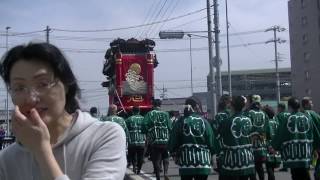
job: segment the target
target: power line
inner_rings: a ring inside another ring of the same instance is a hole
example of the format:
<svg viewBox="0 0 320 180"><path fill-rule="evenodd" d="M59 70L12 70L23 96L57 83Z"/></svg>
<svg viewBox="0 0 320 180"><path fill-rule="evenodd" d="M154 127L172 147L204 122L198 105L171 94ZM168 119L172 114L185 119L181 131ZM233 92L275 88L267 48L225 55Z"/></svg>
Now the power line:
<svg viewBox="0 0 320 180"><path fill-rule="evenodd" d="M141 24L146 24L148 22L150 23L156 11L156 8L160 5L161 1L162 0L159 0L157 4L155 2L157 1L152 1L154 2L151 8L149 8L149 12L148 12L144 22ZM142 27L139 33L140 35L139 34L140 38L146 30L147 29L143 27L143 29ZM156 6L153 6L154 5Z"/></svg>
<svg viewBox="0 0 320 180"><path fill-rule="evenodd" d="M169 4L168 4L166 9L165 10L162 14L162 15L159 19L159 20L163 20L165 15L166 15L168 11L172 4L172 1L169 1ZM156 32L157 27L160 25L160 26L164 24L165 22L157 24L153 27L153 25L151 29L150 27L150 37L152 32ZM168 16L166 19L169 18ZM167 1L168 0L164 1L167 2ZM152 29L154 30L151 30Z"/></svg>
<svg viewBox="0 0 320 180"><path fill-rule="evenodd" d="M51 28L51 29L56 31L71 32L82 32L86 33L95 32L106 32L122 30L126 30L136 28L147 26L164 22L166 22L178 19L195 14L200 12L206 10L206 8L204 8L182 15L167 19L153 22L150 23L137 25L125 27L116 28L106 29L86 30L73 30L67 29Z"/></svg>
<svg viewBox="0 0 320 180"><path fill-rule="evenodd" d="M199 21L207 18L207 16L206 16L192 20L189 21L179 25L169 28L170 29L174 29L184 26L188 24L190 24L194 22L199 22Z"/></svg>
<svg viewBox="0 0 320 180"><path fill-rule="evenodd" d="M171 10L171 11L168 16L167 19L171 17L172 14L176 8L180 1L181 0L177 0L172 9ZM159 29L161 30L162 28L166 23L165 21L164 24L163 22Z"/></svg>
<svg viewBox="0 0 320 180"><path fill-rule="evenodd" d="M25 32L21 33L17 32L12 32L7 35L9 36L15 36L28 35L37 33L46 31L44 30L39 30L37 31ZM0 36L6 36L6 34L0 34Z"/></svg>
<svg viewBox="0 0 320 180"><path fill-rule="evenodd" d="M160 9L154 18L154 21L156 21L158 17L159 17L163 9L167 2L167 0L165 0ZM145 33L147 38L148 36L148 35L153 26L152 24L151 27L150 25L148 29Z"/></svg>
<svg viewBox="0 0 320 180"><path fill-rule="evenodd" d="M64 52L77 53L105 53L106 50L102 49L81 49L65 48L61 48ZM190 50L190 48L174 48L172 49L163 49L155 50L156 53L160 53L177 52L189 52ZM241 44L230 45L230 48L244 47L253 46L251 45L256 45L265 44L264 40L263 42L256 42ZM199 51L203 51L208 50L208 47L201 47L197 48L192 48L191 50L194 52ZM222 49L226 48L226 46L221 46Z"/></svg>

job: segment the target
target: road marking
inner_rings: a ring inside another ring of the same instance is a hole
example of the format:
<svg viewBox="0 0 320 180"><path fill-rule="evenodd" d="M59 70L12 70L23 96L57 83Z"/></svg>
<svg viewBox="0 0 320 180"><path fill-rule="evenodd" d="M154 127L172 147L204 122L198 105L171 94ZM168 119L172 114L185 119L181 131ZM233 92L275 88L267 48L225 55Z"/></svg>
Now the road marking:
<svg viewBox="0 0 320 180"><path fill-rule="evenodd" d="M151 176L150 174L146 174L145 172L141 170L140 173L144 176L150 179L151 180L156 180L156 178Z"/></svg>
<svg viewBox="0 0 320 180"><path fill-rule="evenodd" d="M135 174L134 173L131 169L127 168L126 173L130 178L130 179L137 180L156 180L156 178L149 174L148 174L141 170L139 175Z"/></svg>

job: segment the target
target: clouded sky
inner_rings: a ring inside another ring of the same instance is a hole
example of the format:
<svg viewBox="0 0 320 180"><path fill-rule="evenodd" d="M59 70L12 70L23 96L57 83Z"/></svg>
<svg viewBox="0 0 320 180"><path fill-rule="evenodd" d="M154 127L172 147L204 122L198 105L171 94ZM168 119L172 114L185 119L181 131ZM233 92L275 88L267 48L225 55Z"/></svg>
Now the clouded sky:
<svg viewBox="0 0 320 180"><path fill-rule="evenodd" d="M6 42L5 30L7 26L12 27L9 31L9 47L31 41L45 41L45 34L44 30L48 25L51 29L50 34L50 42L63 49L72 66L81 86L83 97L83 107L98 106L104 114L108 105L107 91L100 86L101 82L106 78L101 74L105 51L109 46L110 41L119 37L126 39L133 37L140 39L151 38L156 42L155 50L160 64L155 70L155 91L157 98L165 87L167 98L190 96L190 71L189 40L187 36L180 40L160 40L158 36L160 30L207 31L206 9L206 0L93 0L89 1L83 0L57 0L53 1L45 0L0 0L0 55L4 55ZM288 29L288 21L287 0L228 0L230 44L231 70L274 68L274 48L272 43L267 44L263 43L273 38L273 32L262 32L273 25L279 25ZM207 33L195 33L191 36L193 71L193 83L195 92L206 91L206 77L209 71L208 64L208 40L197 36L207 36ZM225 11L225 0L219 0L219 14L220 18L222 71L227 71ZM289 35L288 30L277 34L282 39L286 39L286 43L278 45L281 61L279 67L290 67ZM0 108L4 107L5 91L1 85L0 94ZM162 22L137 28L127 28L134 26L153 23L158 21ZM89 29L91 32L76 32ZM95 30L105 30L100 32L92 32ZM29 33L18 35L15 33Z"/></svg>

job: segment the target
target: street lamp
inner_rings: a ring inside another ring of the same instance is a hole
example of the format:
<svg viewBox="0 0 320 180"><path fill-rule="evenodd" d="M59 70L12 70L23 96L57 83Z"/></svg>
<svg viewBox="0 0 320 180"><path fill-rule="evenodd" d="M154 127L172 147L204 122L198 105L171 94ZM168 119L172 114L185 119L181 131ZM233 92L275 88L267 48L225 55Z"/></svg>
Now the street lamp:
<svg viewBox="0 0 320 180"><path fill-rule="evenodd" d="M279 38L277 38L277 32L281 32L286 30L285 28L278 26L273 26L273 27L266 29L265 32L272 31L274 32L274 37L273 39L266 42L267 43L273 42L274 44L275 59L276 77L276 90L277 102L279 105L280 101L280 81L278 69L278 56L277 47L277 43L285 43L286 41Z"/></svg>
<svg viewBox="0 0 320 180"><path fill-rule="evenodd" d="M186 34L189 38L190 46L189 44L190 52L190 61L191 67L190 65L191 75L191 92L193 95L193 75L192 56L192 49L191 40L192 36L193 36L211 39L211 45L212 43L213 42L211 38L207 36L198 35L192 33L200 33L209 32L207 31L190 31L186 32L179 30L175 31L160 31L159 34L160 39L183 39L184 35ZM213 56L212 50L210 51L211 47L212 49L212 44L210 49L210 46L209 49L209 63L210 67L209 70L208 89L209 96L212 101L210 101L211 108L212 112L212 116L213 118L216 113L216 93L215 88L216 90L215 84L216 86L215 80L215 76L213 66L214 66L215 58L211 57ZM213 32L215 31L210 31Z"/></svg>
<svg viewBox="0 0 320 180"><path fill-rule="evenodd" d="M211 9L210 0L206 0L207 9L207 24L208 30L206 31L192 31L188 33L198 33L203 32L208 33L208 43L209 51L208 49L209 59L209 75L207 76L208 94L209 97L208 106L211 111L209 115L209 118L214 118L214 117L217 113L216 104L217 106L217 98L221 98L220 97L222 93L221 78L220 66L219 61L217 62L212 62L214 61L213 54L213 41L212 32L216 33L215 34L216 54L216 59L220 60L219 43L219 28L218 24L219 24L218 18L219 20L218 11L218 5L217 0L213 0L214 6L214 21L215 27L213 32L212 30ZM184 35L185 32L181 31L161 31L158 36L162 39L168 39L175 38L182 39ZM218 70L217 71L217 84L216 81L216 76L214 71L215 71L214 67ZM215 67L215 64L218 65Z"/></svg>
<svg viewBox="0 0 320 180"><path fill-rule="evenodd" d="M7 130L7 134L5 135L9 136L10 134L10 129L9 114L9 97L8 86L6 89L6 101L5 105L6 111L6 120ZM6 51L7 53L9 49L8 42L8 38L9 34L8 33L10 28L12 28L7 26L6 29Z"/></svg>
<svg viewBox="0 0 320 180"><path fill-rule="evenodd" d="M159 34L160 39L182 39L184 37L185 33L184 31L160 31ZM193 71L192 54L192 36L195 34L193 34L187 33L189 34L185 34L189 37L189 48L190 66L190 72L191 92L191 96L192 96L194 91L193 90ZM199 37L203 37L205 36L201 36ZM195 36L197 36L196 34Z"/></svg>

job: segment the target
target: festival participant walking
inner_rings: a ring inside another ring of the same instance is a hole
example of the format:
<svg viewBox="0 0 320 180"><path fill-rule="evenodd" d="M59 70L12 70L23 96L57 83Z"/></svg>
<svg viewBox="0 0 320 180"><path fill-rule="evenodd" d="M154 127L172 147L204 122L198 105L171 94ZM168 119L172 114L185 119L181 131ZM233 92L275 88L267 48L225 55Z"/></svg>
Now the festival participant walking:
<svg viewBox="0 0 320 180"><path fill-rule="evenodd" d="M189 97L185 102L184 117L179 119L175 124L172 131L170 135L169 144L169 148L170 152L175 154L176 156L179 167L179 175L181 176L181 180L206 180L211 171L211 158L214 153L214 134L210 125L205 119L200 116L201 111L199 103L195 100Z"/></svg>
<svg viewBox="0 0 320 180"><path fill-rule="evenodd" d="M124 119L124 118L121 117L117 115L117 106L115 104L111 104L110 106L109 104L108 115L108 116L103 118L102 121L109 121L114 122L120 125L124 131L126 135L127 144L129 141L129 134L128 129L126 125L126 123Z"/></svg>
<svg viewBox="0 0 320 180"><path fill-rule="evenodd" d="M268 124L266 136L267 148L268 152L266 162L266 167L268 176L268 180L275 180L274 172L274 168L276 168L280 166L281 162L281 157L279 153L272 148L271 143L271 142L274 137L276 132L279 125L275 118L274 119L275 113L272 107L268 105L267 105L263 107L263 111L265 112L269 119Z"/></svg>
<svg viewBox="0 0 320 180"><path fill-rule="evenodd" d="M130 140L128 146L128 161L130 161L133 166L133 172L137 174L140 174L141 168L143 163L144 153L145 138L145 134L142 133L142 129L144 118L140 113L140 109L137 105L132 108L132 116L130 116L127 120L126 118L126 123L128 130L130 138Z"/></svg>
<svg viewBox="0 0 320 180"><path fill-rule="evenodd" d="M320 142L320 139L317 137L320 137L320 118L319 114L312 110L313 106L313 103L311 98L309 97L304 97L301 101L301 110L302 112L307 114L311 117L314 130L314 141L316 142ZM320 158L320 152L319 147L318 149L314 149L313 154L313 160L314 158L316 162L314 172L314 179L316 180L320 180L320 161L319 156Z"/></svg>
<svg viewBox="0 0 320 180"><path fill-rule="evenodd" d="M228 95L222 95L220 99L218 105L218 112L211 123L211 126L213 130L216 141L219 143L219 146L222 146L221 137L221 131L223 131L223 129L221 129L221 126L222 122L229 119L231 115L231 109L230 111L231 105L231 97ZM214 170L218 172L221 167L220 166L219 157L220 159L220 152L216 152L216 160L217 166Z"/></svg>
<svg viewBox="0 0 320 180"><path fill-rule="evenodd" d="M261 109L261 97L258 95L253 95L252 97L252 101L251 108L248 112L248 116L251 120L253 126L252 129L251 135L251 139L253 146L253 151L255 162L255 168L257 173L260 180L264 180L264 173L263 164L265 163L267 155L266 135L268 126L268 117Z"/></svg>
<svg viewBox="0 0 320 180"><path fill-rule="evenodd" d="M143 132L147 135L148 143L150 143L151 151L151 160L152 160L157 180L160 180L160 169L161 161L163 161L163 163L164 177L167 179L168 168L169 164L169 153L167 147L169 136L170 131L172 128L172 123L167 112L165 112L160 109L161 105L161 101L159 99L155 99L153 102L153 110L149 111L144 117Z"/></svg>
<svg viewBox="0 0 320 180"><path fill-rule="evenodd" d="M275 117L275 119L278 123L280 127L280 124L284 122L286 118L287 119L290 115L290 114L286 109L286 105L283 103L279 103L277 106L277 113Z"/></svg>
<svg viewBox="0 0 320 180"><path fill-rule="evenodd" d="M223 121L221 125L222 130L221 133L222 145L221 149L222 153L221 158L221 168L219 172L219 180L246 180L254 178L255 170L254 162L254 158L252 150L252 145L250 137L250 134L252 130L252 123L249 117L243 115L243 109L245 105L245 97L241 96L236 96L232 98L231 109L233 114L227 121Z"/></svg>
<svg viewBox="0 0 320 180"><path fill-rule="evenodd" d="M272 145L274 149L281 152L283 163L284 168L291 168L291 172L292 180L310 180L309 168L311 164L313 141L313 129L311 117L307 114L299 112L300 104L299 100L293 97L288 100L288 107L290 112L290 116L281 123L280 122L279 127L274 138L273 137Z"/></svg>

